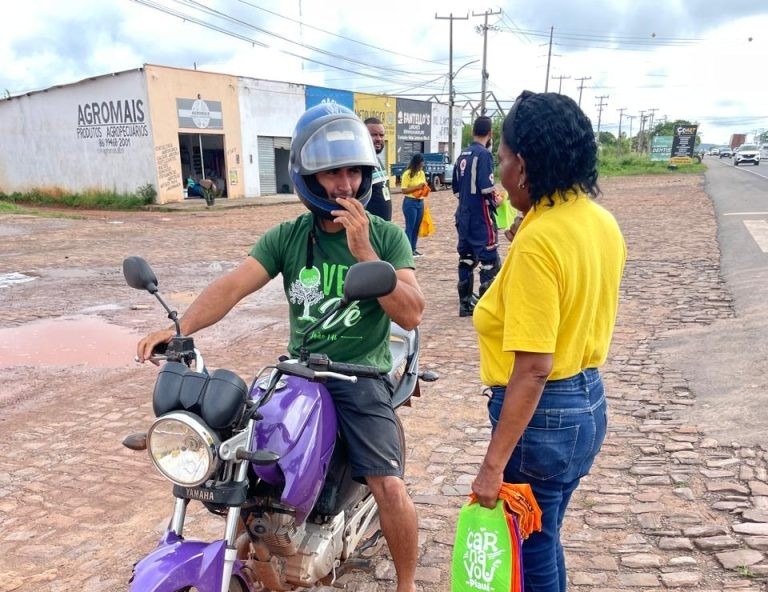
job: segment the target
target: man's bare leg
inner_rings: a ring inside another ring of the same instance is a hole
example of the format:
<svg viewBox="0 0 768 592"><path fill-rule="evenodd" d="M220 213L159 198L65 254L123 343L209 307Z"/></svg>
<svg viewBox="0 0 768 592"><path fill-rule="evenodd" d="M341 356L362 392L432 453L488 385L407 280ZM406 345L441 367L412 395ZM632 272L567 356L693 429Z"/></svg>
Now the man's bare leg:
<svg viewBox="0 0 768 592"><path fill-rule="evenodd" d="M397 592L415 592L415 573L418 556L418 525L415 507L407 491L403 480L398 477L391 476L373 477L369 476L366 479L379 507L380 521L382 531L393 559L397 575Z"/></svg>

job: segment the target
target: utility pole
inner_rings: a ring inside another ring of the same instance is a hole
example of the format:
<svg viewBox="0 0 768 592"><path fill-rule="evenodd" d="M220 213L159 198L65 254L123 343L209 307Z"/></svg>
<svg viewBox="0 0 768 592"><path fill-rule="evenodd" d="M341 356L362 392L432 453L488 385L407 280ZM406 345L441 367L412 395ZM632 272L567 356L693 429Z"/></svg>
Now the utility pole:
<svg viewBox="0 0 768 592"><path fill-rule="evenodd" d="M619 113L619 123L617 143L617 154L620 155L621 153L621 134L623 114L626 108L622 108L617 110Z"/></svg>
<svg viewBox="0 0 768 592"><path fill-rule="evenodd" d="M584 86L584 81L589 80L591 80L591 77L582 77L574 79L580 82L580 83L578 87L579 91L579 95L578 104L580 108L580 106L582 97L582 93Z"/></svg>
<svg viewBox="0 0 768 592"><path fill-rule="evenodd" d="M640 128L638 134L638 152L640 153L644 152L644 137L643 135L645 122L646 120L645 110L641 110L639 115L640 119Z"/></svg>
<svg viewBox="0 0 768 592"><path fill-rule="evenodd" d="M550 34L549 45L547 63L546 73L545 88L544 92L548 92L548 84L550 73L550 67L552 51L553 37L553 31L554 27L551 25Z"/></svg>
<svg viewBox="0 0 768 592"><path fill-rule="evenodd" d="M629 135L629 144L630 152L632 152L632 132L633 120L638 116L632 115L626 115L625 117L630 120Z"/></svg>
<svg viewBox="0 0 768 592"><path fill-rule="evenodd" d="M566 76L560 75L562 76L552 76L552 79L558 79L559 81L559 85L558 94L562 94L562 80L565 79L570 79L570 76Z"/></svg>
<svg viewBox="0 0 768 592"><path fill-rule="evenodd" d="M439 20L449 20L449 112L448 127L449 160L452 164L454 160L453 119L454 101L454 94L453 81L454 77L453 68L453 46L452 42L453 36L453 20L468 20L468 14L464 17L454 17L452 13L447 17L439 17L436 12L435 18Z"/></svg>
<svg viewBox="0 0 768 592"><path fill-rule="evenodd" d="M493 11L487 10L482 13L476 13L473 11L472 16L484 16L484 23L482 27L483 35L484 39L483 44L482 79L480 111L480 115L485 115L486 111L486 87L488 76L486 68L487 58L487 33L489 28L488 25L488 16L501 14L501 10Z"/></svg>
<svg viewBox="0 0 768 592"><path fill-rule="evenodd" d="M597 137L598 145L600 142L600 137L601 117L603 108L608 104L603 100L609 98L609 95L603 95L596 97L599 103L595 106L598 108L598 118L597 133Z"/></svg>
<svg viewBox="0 0 768 592"><path fill-rule="evenodd" d="M653 109L649 109L646 111L650 114L649 117L648 134L652 133L653 128L654 118L654 113L659 110L657 109L659 108L651 108Z"/></svg>

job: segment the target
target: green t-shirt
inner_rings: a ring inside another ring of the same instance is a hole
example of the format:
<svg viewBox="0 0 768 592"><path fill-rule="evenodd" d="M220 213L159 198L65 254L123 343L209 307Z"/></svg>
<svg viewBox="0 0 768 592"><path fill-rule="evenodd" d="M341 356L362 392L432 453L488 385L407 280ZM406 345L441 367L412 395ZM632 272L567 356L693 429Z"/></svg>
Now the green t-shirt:
<svg viewBox="0 0 768 592"><path fill-rule="evenodd" d="M347 247L346 232L328 233L315 227L316 242L313 247L312 267L307 269L307 249L308 237L313 224L313 214L306 213L293 220L282 223L266 232L251 249L250 255L260 262L272 278L282 273L283 285L289 304L290 334L288 350L293 357L298 355L305 329L310 325L342 297L344 280L349 267L357 262ZM332 361L372 365L387 373L392 363L389 345L390 320L376 299L356 302L332 316L313 331L307 343L310 351L326 354ZM392 264L395 269L414 268L412 252L402 228L369 214L370 242L379 258Z"/></svg>

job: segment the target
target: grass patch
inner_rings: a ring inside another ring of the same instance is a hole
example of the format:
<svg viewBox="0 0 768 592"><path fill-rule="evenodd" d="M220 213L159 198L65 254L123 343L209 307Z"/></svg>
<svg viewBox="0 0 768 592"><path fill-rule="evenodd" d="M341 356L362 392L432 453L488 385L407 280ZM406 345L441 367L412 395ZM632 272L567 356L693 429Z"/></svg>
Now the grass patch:
<svg viewBox="0 0 768 592"><path fill-rule="evenodd" d="M745 565L741 565L736 567L735 571L744 577L751 578L756 578L757 575L749 566Z"/></svg>
<svg viewBox="0 0 768 592"><path fill-rule="evenodd" d="M0 212L21 213L11 208L23 209L18 205L76 209L131 210L140 209L154 202L157 192L150 183L137 188L136 192L129 194L121 194L113 191L99 190L89 190L82 193L68 193L63 190L56 188L41 190L35 189L27 193L16 192L11 194L0 193ZM32 213L28 211L24 213Z"/></svg>
<svg viewBox="0 0 768 592"><path fill-rule="evenodd" d="M619 156L615 154L603 152L598 158L598 168L600 177L609 177L654 174L686 174L704 172L707 168L705 164L690 164L676 165L676 168L670 169L667 162L651 162L649 155L633 153Z"/></svg>
<svg viewBox="0 0 768 592"><path fill-rule="evenodd" d="M0 213L9 213L14 214L21 213L24 211L20 207L13 203L2 201L0 201Z"/></svg>

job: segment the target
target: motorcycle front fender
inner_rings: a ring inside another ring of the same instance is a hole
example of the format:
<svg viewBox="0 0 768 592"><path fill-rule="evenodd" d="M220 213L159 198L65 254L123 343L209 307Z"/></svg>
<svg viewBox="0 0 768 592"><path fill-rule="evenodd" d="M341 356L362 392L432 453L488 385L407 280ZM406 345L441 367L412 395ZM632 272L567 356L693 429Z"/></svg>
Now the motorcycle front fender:
<svg viewBox="0 0 768 592"><path fill-rule="evenodd" d="M172 532L167 532L156 549L142 559L135 565L130 587L130 592L175 592L181 589L192 586L200 592L229 592L221 589L221 583L226 545L226 541L220 540L209 543L197 541L185 541ZM239 577L244 590L252 591L242 573L242 564L238 559L234 566L232 577Z"/></svg>

